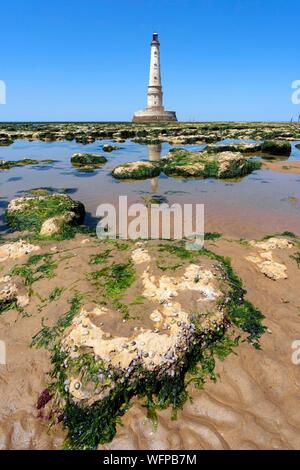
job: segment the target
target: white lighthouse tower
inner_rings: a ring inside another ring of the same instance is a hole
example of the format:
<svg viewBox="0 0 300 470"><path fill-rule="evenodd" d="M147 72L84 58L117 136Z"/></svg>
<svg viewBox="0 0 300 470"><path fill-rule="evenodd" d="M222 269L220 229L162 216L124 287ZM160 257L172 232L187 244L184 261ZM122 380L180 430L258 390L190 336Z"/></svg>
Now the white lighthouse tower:
<svg viewBox="0 0 300 470"><path fill-rule="evenodd" d="M135 122L176 121L177 121L176 114L174 111L168 111L163 108L163 96L161 80L160 65L160 44L158 40L158 33L153 33L151 44L150 69L148 90L147 95L147 106L145 110L138 111L134 113L133 120Z"/></svg>

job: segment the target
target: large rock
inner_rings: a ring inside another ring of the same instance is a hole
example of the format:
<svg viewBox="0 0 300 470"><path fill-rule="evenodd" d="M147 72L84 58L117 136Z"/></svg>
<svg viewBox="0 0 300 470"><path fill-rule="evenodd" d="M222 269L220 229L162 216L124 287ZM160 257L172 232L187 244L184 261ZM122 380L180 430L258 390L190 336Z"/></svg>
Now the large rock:
<svg viewBox="0 0 300 470"><path fill-rule="evenodd" d="M138 377L148 373L154 373L158 376L166 374L172 377L181 359L197 338L217 330L225 322L225 312L220 306L228 290L214 266L214 262L204 257L196 263L186 262L177 275L159 275L156 271L155 261L147 249L138 247L132 253L131 257L137 273L137 283L145 300L142 326L134 328L129 335L116 334L112 325L117 314L111 307L98 306L92 309L83 307L80 313L74 318L61 343L62 349L70 354L66 371L69 392L73 400L86 406L102 399L112 392L126 376L133 383ZM81 370L76 373L71 365L73 361L77 361L85 351L90 351L99 365L97 383L84 379ZM199 321L197 328L194 323L196 317Z"/></svg>
<svg viewBox="0 0 300 470"><path fill-rule="evenodd" d="M13 229L20 230L28 230L32 232L39 232L44 222L48 219L60 217L65 217L64 226L67 224L73 226L82 223L85 213L84 205L80 202L76 201L64 194L54 193L54 194L43 196L25 196L14 199L10 202L6 212L6 219L8 223Z"/></svg>
<svg viewBox="0 0 300 470"><path fill-rule="evenodd" d="M289 156L291 153L291 144L290 142L282 141L274 141L268 140L270 141L264 141L261 146L262 152L268 154L276 156Z"/></svg>
<svg viewBox="0 0 300 470"><path fill-rule="evenodd" d="M160 167L158 163L143 161L138 161L136 162L128 163L118 166L112 170L112 174L115 178L122 179L142 179L154 177L160 175Z"/></svg>
<svg viewBox="0 0 300 470"><path fill-rule="evenodd" d="M103 165L103 164L107 162L107 160L104 156L96 154L86 153L75 153L71 158L71 162L74 167L83 168L96 168Z"/></svg>
<svg viewBox="0 0 300 470"><path fill-rule="evenodd" d="M173 149L168 155L161 160L162 169L164 173L170 176L199 177L207 178L205 177L230 178L243 176L250 173L254 170L260 167L260 163L251 159L247 158L239 152L229 152L211 153L206 151L202 152L191 152L181 149Z"/></svg>

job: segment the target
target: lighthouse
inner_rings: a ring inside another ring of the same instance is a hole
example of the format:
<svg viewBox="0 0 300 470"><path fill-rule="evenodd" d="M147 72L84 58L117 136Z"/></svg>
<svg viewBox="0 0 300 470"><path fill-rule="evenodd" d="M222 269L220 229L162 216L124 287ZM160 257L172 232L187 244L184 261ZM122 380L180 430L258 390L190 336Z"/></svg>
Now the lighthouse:
<svg viewBox="0 0 300 470"><path fill-rule="evenodd" d="M165 110L163 106L163 97L160 66L160 45L157 33L153 33L151 44L150 63L149 80L147 96L147 105L146 109L134 112L133 122L148 122L171 121L177 121L176 114L174 111Z"/></svg>

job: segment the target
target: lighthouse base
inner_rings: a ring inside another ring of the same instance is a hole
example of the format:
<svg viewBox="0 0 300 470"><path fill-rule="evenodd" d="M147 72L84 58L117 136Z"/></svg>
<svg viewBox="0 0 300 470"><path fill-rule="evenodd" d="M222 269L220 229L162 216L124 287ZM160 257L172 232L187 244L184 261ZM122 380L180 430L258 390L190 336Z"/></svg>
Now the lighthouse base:
<svg viewBox="0 0 300 470"><path fill-rule="evenodd" d="M145 110L136 111L133 116L132 122L162 122L177 121L176 112L174 111L170 111L166 110L158 111L157 110L153 111L145 109Z"/></svg>

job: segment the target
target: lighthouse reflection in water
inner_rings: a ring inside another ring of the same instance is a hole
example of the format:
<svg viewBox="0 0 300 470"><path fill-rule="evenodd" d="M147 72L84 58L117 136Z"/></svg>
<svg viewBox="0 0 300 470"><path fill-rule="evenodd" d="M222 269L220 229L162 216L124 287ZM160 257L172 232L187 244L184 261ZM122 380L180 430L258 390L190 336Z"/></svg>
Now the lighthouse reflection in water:
<svg viewBox="0 0 300 470"><path fill-rule="evenodd" d="M162 147L161 143L157 143L159 144L149 144L147 145L148 149L148 155L149 161L159 161L161 156ZM158 177L154 177L150 179L151 188L151 192L153 193L157 192L158 188Z"/></svg>

